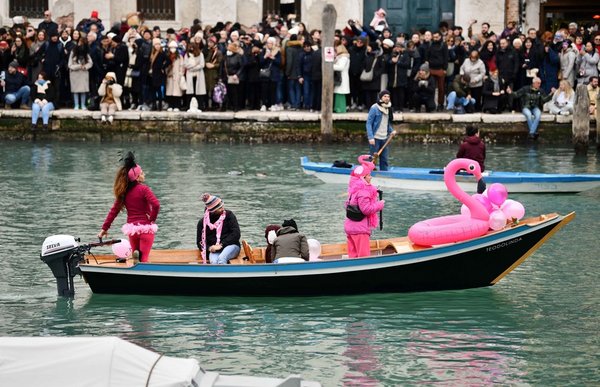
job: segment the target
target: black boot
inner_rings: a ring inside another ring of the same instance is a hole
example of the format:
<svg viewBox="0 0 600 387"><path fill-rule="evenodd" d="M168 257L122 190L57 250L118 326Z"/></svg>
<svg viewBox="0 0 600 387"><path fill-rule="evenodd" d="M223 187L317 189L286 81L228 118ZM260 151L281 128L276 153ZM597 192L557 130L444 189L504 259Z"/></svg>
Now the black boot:
<svg viewBox="0 0 600 387"><path fill-rule="evenodd" d="M37 124L32 123L31 126L31 131L33 131L37 130Z"/></svg>
<svg viewBox="0 0 600 387"><path fill-rule="evenodd" d="M162 109L163 101L161 100L160 99L157 103L157 111L162 111Z"/></svg>

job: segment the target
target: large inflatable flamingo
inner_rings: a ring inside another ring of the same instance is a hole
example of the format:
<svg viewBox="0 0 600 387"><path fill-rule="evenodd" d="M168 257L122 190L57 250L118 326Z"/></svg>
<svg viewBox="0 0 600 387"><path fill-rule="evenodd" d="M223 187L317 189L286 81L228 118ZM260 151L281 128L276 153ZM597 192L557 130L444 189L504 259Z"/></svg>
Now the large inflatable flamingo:
<svg viewBox="0 0 600 387"><path fill-rule="evenodd" d="M444 216L425 220L417 223L410 227L408 234L409 239L415 244L427 246L456 242L473 238L483 235L489 230L489 214L483 204L463 191L456 182L455 176L458 171L463 169L476 177L478 182L482 178L481 171L479 164L473 160L461 158L451 161L446 167L444 173L444 180L447 187L451 194L468 207L470 215L456 215Z"/></svg>

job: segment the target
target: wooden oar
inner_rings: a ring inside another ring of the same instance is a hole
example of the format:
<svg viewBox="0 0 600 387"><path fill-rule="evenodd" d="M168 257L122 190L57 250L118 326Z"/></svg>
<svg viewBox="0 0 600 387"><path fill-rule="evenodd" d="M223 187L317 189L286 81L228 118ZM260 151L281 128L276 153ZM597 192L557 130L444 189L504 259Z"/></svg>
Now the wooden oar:
<svg viewBox="0 0 600 387"><path fill-rule="evenodd" d="M372 162L376 165L377 165L379 157L388 144L390 143L396 133L395 131L392 131L386 142L385 141L384 145L379 149L380 150L373 155L373 160Z"/></svg>

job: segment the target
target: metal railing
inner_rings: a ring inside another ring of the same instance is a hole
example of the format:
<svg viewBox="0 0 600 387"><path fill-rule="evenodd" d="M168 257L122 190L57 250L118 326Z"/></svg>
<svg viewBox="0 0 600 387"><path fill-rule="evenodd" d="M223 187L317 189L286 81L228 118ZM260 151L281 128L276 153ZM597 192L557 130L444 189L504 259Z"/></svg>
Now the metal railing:
<svg viewBox="0 0 600 387"><path fill-rule="evenodd" d="M175 0L137 0L137 8L143 15L144 19L149 20L175 20Z"/></svg>
<svg viewBox="0 0 600 387"><path fill-rule="evenodd" d="M48 9L48 0L9 0L9 17L20 16L24 16L30 18L37 18L42 19L43 17L44 11Z"/></svg>

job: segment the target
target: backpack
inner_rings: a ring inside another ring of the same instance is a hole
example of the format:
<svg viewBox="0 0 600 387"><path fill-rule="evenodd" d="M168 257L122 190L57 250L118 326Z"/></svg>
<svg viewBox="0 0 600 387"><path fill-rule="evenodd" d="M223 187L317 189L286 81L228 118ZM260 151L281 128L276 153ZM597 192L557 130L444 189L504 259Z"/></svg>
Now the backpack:
<svg viewBox="0 0 600 387"><path fill-rule="evenodd" d="M215 103L221 104L224 102L227 91L225 84L219 79L217 83L215 85L213 90L213 94L212 98Z"/></svg>

